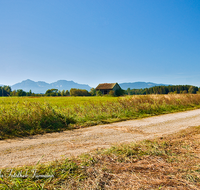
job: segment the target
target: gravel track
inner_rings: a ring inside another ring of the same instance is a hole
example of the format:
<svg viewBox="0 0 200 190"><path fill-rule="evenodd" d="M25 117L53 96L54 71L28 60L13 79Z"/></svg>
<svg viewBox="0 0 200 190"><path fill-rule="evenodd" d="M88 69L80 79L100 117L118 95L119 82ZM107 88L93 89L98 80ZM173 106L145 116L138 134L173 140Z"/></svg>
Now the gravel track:
<svg viewBox="0 0 200 190"><path fill-rule="evenodd" d="M99 148L107 148L116 143L133 142L145 139L150 139L168 134L171 134L187 128L191 126L200 126L200 109L196 110L188 111L157 116L141 119L125 121L105 125L101 125L85 128L61 132L42 135L37 135L29 137L4 140L0 140L0 168L9 168L17 166L30 165L35 165L40 159L40 163L56 160L72 156L76 156L82 153L90 151Z"/></svg>

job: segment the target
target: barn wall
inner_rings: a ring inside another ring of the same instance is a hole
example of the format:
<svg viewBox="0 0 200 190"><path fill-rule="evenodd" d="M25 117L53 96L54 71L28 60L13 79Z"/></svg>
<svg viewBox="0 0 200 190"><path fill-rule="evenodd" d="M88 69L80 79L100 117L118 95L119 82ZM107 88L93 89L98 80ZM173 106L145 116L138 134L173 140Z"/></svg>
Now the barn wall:
<svg viewBox="0 0 200 190"><path fill-rule="evenodd" d="M109 94L110 90L106 90L108 89L104 90L101 90L103 95L108 94ZM104 92L107 91L107 93Z"/></svg>
<svg viewBox="0 0 200 190"><path fill-rule="evenodd" d="M116 84L113 89L115 91L121 89L119 85L117 84Z"/></svg>

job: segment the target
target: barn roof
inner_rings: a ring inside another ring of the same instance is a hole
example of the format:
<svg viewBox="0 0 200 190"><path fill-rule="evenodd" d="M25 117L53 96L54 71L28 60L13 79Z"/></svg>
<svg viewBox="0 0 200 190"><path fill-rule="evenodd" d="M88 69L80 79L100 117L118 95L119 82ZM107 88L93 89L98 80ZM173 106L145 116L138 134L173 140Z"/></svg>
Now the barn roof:
<svg viewBox="0 0 200 190"><path fill-rule="evenodd" d="M114 86L118 83L101 83L103 84L99 84L96 88L97 90L101 90L105 89L110 90L114 88Z"/></svg>

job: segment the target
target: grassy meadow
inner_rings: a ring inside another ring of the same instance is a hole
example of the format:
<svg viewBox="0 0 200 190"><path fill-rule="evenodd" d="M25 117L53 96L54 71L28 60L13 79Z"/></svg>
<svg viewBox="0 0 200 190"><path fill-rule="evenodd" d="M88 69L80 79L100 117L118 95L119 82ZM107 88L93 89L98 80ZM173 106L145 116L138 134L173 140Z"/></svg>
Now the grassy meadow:
<svg viewBox="0 0 200 190"><path fill-rule="evenodd" d="M0 139L29 136L29 135L42 134L46 133L90 126L100 124L108 123L130 119L134 119L167 113L199 108L200 106L200 95L196 94L171 94L167 95L148 95L117 97L4 97L0 98Z"/></svg>

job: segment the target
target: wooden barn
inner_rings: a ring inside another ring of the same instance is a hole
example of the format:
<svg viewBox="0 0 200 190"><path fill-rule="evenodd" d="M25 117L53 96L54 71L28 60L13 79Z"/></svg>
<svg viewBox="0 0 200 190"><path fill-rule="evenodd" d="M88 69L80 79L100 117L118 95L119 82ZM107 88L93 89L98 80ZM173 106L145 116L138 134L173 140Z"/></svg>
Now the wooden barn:
<svg viewBox="0 0 200 190"><path fill-rule="evenodd" d="M114 91L115 94L116 90L120 90L121 88L118 83L101 83L103 84L99 84L96 88L97 92L99 89L101 91L103 95L109 94L109 93L111 90Z"/></svg>

